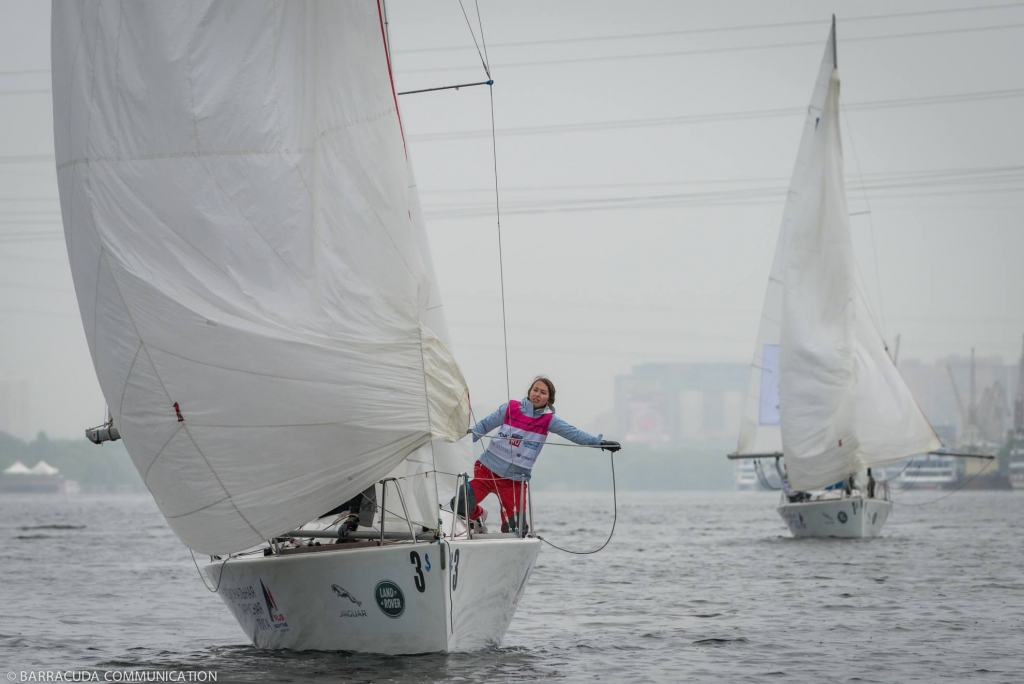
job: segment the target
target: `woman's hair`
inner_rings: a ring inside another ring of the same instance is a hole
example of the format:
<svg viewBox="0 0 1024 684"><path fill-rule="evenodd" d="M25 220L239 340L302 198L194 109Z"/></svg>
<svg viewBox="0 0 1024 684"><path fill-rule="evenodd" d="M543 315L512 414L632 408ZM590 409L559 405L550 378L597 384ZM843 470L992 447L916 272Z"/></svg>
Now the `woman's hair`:
<svg viewBox="0 0 1024 684"><path fill-rule="evenodd" d="M556 391L553 382L545 376L539 375L532 381L528 389L527 396L537 382L541 382L546 385L549 392L549 397L547 405L553 407L555 402L555 397Z"/></svg>

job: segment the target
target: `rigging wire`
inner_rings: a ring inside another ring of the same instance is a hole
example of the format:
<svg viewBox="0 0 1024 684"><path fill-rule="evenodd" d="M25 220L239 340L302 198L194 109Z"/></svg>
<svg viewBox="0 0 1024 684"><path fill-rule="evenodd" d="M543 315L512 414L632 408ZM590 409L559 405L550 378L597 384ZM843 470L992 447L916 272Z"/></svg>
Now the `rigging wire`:
<svg viewBox="0 0 1024 684"><path fill-rule="evenodd" d="M458 0L463 14L473 39L476 50L483 66L484 70L490 80L490 73L488 64L482 52L471 22L469 18L463 3L462 0ZM481 26L481 39L482 37L482 24ZM477 6L478 14L479 19L479 9Z"/></svg>
<svg viewBox="0 0 1024 684"><path fill-rule="evenodd" d="M480 30L480 42L477 41L476 36L462 0L458 0L471 34L487 78L490 108L493 170L494 178L495 210L496 217L498 248L500 288L502 309L503 343L506 377L506 394L511 395L507 334L507 321L504 280L503 255L501 229L501 215L496 140L495 113L493 87L493 78L491 74L488 60L486 56L487 52L486 43L478 1L476 5L478 23ZM479 43L484 44L482 52Z"/></svg>
<svg viewBox="0 0 1024 684"><path fill-rule="evenodd" d="M885 324L884 308L876 239L872 208L867 191L867 185L862 182L860 186L865 204L868 210L868 218L873 257L879 309L879 319L876 325L879 329L885 349L888 351L888 345ZM853 134L848 115L840 93L840 111L844 118L858 174L862 179L864 175L861 167ZM868 316L875 322L874 315ZM868 307L869 314L872 312Z"/></svg>

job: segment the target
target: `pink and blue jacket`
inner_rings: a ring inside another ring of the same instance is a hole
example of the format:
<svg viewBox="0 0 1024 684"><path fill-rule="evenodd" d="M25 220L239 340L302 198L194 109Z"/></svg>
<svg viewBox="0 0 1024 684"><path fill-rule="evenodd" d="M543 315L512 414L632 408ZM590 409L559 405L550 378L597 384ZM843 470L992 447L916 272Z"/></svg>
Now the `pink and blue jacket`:
<svg viewBox="0 0 1024 684"><path fill-rule="evenodd" d="M599 445L603 435L594 436L573 426L556 416L553 408L546 406L536 410L527 397L519 401L511 400L477 423L472 429L474 443L482 435L501 427L479 459L482 464L498 476L518 481L530 481L532 469L549 433L553 433L577 444Z"/></svg>

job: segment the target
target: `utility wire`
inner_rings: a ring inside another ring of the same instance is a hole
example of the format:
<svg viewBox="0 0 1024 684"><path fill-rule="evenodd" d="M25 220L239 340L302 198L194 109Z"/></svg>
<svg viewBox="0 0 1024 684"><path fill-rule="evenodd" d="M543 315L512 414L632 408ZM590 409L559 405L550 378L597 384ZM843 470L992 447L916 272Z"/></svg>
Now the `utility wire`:
<svg viewBox="0 0 1024 684"><path fill-rule="evenodd" d="M502 63L500 66L504 69L572 64L581 64L601 62L690 56L695 55L714 54L820 46L821 40L799 41L743 46L692 49L688 50L625 54L522 61ZM991 26L969 27L918 32L857 37L844 39L844 46L854 43L900 39L910 39L934 36L1008 30L1024 27L1024 22ZM435 73L466 70L464 66L421 68L399 70L398 75L418 73Z"/></svg>
<svg viewBox="0 0 1024 684"><path fill-rule="evenodd" d="M555 124L497 129L496 134L503 136L534 135L589 131L599 131L624 128L640 128L689 124L712 123L763 118L777 118L806 114L806 107L791 107L650 118L642 118L563 124ZM1024 89L1002 89L998 90L907 98L903 98L847 103L845 107L847 111L856 111L995 100L1024 97ZM410 141L442 141L489 136L492 131L485 129L475 129L467 131L447 131L410 135Z"/></svg>
<svg viewBox="0 0 1024 684"><path fill-rule="evenodd" d="M807 26L823 26L828 23L828 19L816 19L785 22L666 31L570 38L545 39L499 43L492 44L494 48L525 47L553 44L562 45L575 43L613 41L654 38L672 37L736 31L744 31ZM849 17L842 18L841 23L847 23L904 18L1024 7L1024 3L1019 2L979 7L960 8ZM392 52L394 54L403 54L463 51L471 49L463 46L437 46L439 47L411 48Z"/></svg>

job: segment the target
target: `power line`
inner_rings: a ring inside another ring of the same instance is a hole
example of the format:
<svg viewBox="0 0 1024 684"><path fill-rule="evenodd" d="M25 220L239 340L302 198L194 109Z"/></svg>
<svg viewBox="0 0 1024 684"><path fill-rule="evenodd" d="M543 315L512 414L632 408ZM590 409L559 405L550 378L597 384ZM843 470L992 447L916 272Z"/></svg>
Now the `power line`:
<svg viewBox="0 0 1024 684"><path fill-rule="evenodd" d="M541 135L562 133L598 131L627 128L639 128L720 122L801 115L806 114L806 107L783 108L739 111L666 117L630 119L568 124L555 124L497 129L496 134L503 136ZM910 98L901 98L850 103L845 107L846 111L856 111L992 100L1024 97L1024 89L1003 89ZM468 131L452 131L410 135L409 139L413 141L430 142L491 136L491 129L476 129Z"/></svg>
<svg viewBox="0 0 1024 684"><path fill-rule="evenodd" d="M552 134L709 123L802 115L807 111L805 107L782 108L661 117L503 128L495 131L499 136L515 136ZM1024 89L1002 89L941 95L856 102L845 105L846 111L857 111L984 101L1024 97ZM432 142L492 136L492 129L475 129L467 131L448 131L432 133L414 134L407 137L412 141ZM13 164L55 162L54 155L10 155L0 157L0 164ZM0 202L27 201L14 198L2 198Z"/></svg>
<svg viewBox="0 0 1024 684"><path fill-rule="evenodd" d="M0 164L38 163L39 162L53 162L56 157L52 154L35 154L33 155L14 155L0 156Z"/></svg>
<svg viewBox="0 0 1024 684"><path fill-rule="evenodd" d="M10 314L11 313L17 314L34 315L58 317L78 317L80 314L72 313L68 313L44 311L29 309L7 308L0 308L0 313Z"/></svg>
<svg viewBox="0 0 1024 684"><path fill-rule="evenodd" d="M558 198L538 200L507 200L505 210L509 214L568 213L597 210L650 208L676 206L701 206L775 204L784 200L787 188L781 184L777 186L704 190L678 193L646 194L575 198ZM895 198L1024 192L1024 171L973 176L952 174L944 176L927 173L917 177L890 177L848 185L849 190L871 191L875 200ZM486 215L487 204L480 202L466 202L424 207L424 214L432 218L454 218Z"/></svg>
<svg viewBox="0 0 1024 684"><path fill-rule="evenodd" d="M60 288L34 285L21 283L0 281L0 288L26 289L26 290L51 292L68 293L74 290L70 287Z"/></svg>
<svg viewBox="0 0 1024 684"><path fill-rule="evenodd" d="M496 65L499 69L545 66L564 64L579 64L609 61L619 61L751 51L820 46L821 40L765 44L748 46L738 46L644 53L536 60L500 63ZM956 28L919 32L843 38L844 45L863 42L919 38L923 37L1014 29L1024 27L1024 23L1015 23L989 26ZM435 73L467 70L471 68L466 66L407 69L396 72L399 76L417 73Z"/></svg>
<svg viewBox="0 0 1024 684"><path fill-rule="evenodd" d="M818 25L822 26L828 23L828 19L815 19L773 23L666 31L570 38L544 39L491 44L491 48L524 47L551 44L564 44L626 40L668 37L737 31L743 31ZM960 8L849 17L841 19L842 24L866 21L883 20L923 16L1017 8L1024 6L1020 2L978 7ZM392 54L411 54L416 53L466 51L474 48L463 46L448 47L413 48L392 51Z"/></svg>
<svg viewBox="0 0 1024 684"><path fill-rule="evenodd" d="M52 92L50 88L44 89L32 89L18 90L0 91L0 96L24 95L37 94L48 94Z"/></svg>
<svg viewBox="0 0 1024 684"><path fill-rule="evenodd" d="M623 183L576 184L533 186L507 186L502 189L506 192L561 191L568 190L603 190L613 188L634 188L697 185L714 185L772 183L787 183L790 179L785 176L768 177L701 179ZM988 175L999 175L1024 173L1024 165L1007 166L969 167L938 169L882 172L846 175L847 179L897 179L918 178L927 179L945 176L970 178ZM453 193L490 193L492 188L478 188L448 189L421 189L421 195Z"/></svg>

